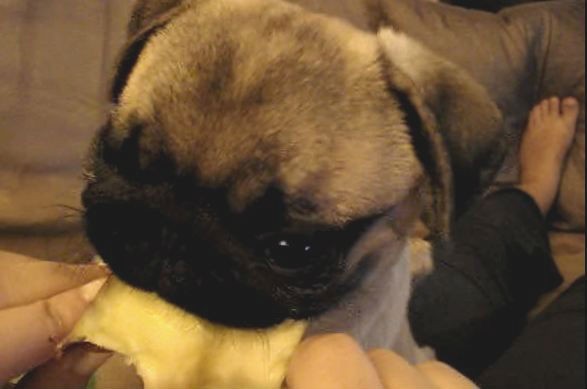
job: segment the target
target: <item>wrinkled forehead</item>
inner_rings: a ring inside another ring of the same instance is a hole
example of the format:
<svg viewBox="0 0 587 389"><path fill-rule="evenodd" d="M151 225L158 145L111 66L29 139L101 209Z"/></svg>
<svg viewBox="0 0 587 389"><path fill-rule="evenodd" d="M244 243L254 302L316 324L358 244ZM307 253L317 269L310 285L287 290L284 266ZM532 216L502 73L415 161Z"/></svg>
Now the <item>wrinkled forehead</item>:
<svg viewBox="0 0 587 389"><path fill-rule="evenodd" d="M282 2L228 1L219 0L204 3L186 11L170 21L151 38L143 51L123 96L131 97L136 93L145 92L146 84L133 85L133 78L142 80L146 77L151 78L148 88L158 92L150 97L165 101L170 94L189 93L192 99L197 99L201 109L211 108L231 102L240 103L257 101L267 95L274 98L288 97L281 92L288 87L300 92L325 94L315 83L323 79L320 85L339 84L359 57L342 46L353 46L364 54L370 54L375 42L364 34L358 34L342 23L328 21L320 16L310 14L299 8ZM178 90L172 85L174 81L185 81L191 87ZM277 89L270 88L275 84L279 84ZM348 41L361 41L353 45Z"/></svg>
<svg viewBox="0 0 587 389"><path fill-rule="evenodd" d="M114 116L114 137L122 141L131 127L147 127L143 141L145 148L157 148L161 142L181 170L193 175L202 184L212 187L227 186L230 204L236 210L243 209L271 187L277 187L297 217L335 224L380 211L405 197L421 174L401 112L389 95L377 62L378 52L374 40L337 23L325 23L317 16L309 17L296 7L265 5L256 9L253 2L220 2L209 2L207 8L187 11L160 31L147 44L129 78Z"/></svg>

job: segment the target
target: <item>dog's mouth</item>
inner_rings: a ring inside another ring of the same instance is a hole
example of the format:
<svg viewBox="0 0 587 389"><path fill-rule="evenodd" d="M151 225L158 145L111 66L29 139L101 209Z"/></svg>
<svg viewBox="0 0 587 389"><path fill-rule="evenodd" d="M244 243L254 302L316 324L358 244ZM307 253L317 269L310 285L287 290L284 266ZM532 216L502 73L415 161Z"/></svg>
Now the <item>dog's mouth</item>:
<svg viewBox="0 0 587 389"><path fill-rule="evenodd" d="M284 231L259 235L236 232L231 224L223 224L210 213L196 215L189 209L181 217L171 217L160 210L138 203L107 201L86 204L85 216L87 235L100 255L118 277L136 287L155 292L164 299L186 310L212 321L231 326L262 328L279 323L287 318L304 319L318 315L333 306L344 295L356 287L369 265L368 260L351 269L346 266L345 256L354 242L371 222L370 218L353 223L342 231L319 231L309 235L298 232Z"/></svg>

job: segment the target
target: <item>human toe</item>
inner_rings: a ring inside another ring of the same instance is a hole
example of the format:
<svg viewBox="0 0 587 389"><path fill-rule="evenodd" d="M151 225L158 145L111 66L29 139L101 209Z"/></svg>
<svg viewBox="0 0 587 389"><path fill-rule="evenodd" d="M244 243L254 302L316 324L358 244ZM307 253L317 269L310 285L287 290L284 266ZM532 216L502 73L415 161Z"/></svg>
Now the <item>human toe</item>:
<svg viewBox="0 0 587 389"><path fill-rule="evenodd" d="M549 114L550 109L549 105L550 103L550 99L543 99L539 105L539 110L541 117L543 117Z"/></svg>
<svg viewBox="0 0 587 389"><path fill-rule="evenodd" d="M550 115L559 115L560 113L560 101L558 97L552 97L548 99L548 111Z"/></svg>
<svg viewBox="0 0 587 389"><path fill-rule="evenodd" d="M536 125L541 119L542 115L542 104L540 103L536 105L535 105L530 112L529 117L529 123L532 127L532 125Z"/></svg>
<svg viewBox="0 0 587 389"><path fill-rule="evenodd" d="M562 116L566 123L570 126L574 126L576 122L579 112L579 104L576 98L570 97L566 97L562 102L561 110Z"/></svg>

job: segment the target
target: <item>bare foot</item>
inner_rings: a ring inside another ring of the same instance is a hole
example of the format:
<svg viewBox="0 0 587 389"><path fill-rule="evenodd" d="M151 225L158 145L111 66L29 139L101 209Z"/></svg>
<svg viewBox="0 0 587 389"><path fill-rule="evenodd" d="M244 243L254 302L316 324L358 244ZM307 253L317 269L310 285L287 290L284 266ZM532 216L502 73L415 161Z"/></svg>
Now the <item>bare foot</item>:
<svg viewBox="0 0 587 389"><path fill-rule="evenodd" d="M548 212L557 194L560 181L561 172L566 156L574 138L576 127L576 122L579 111L579 103L575 98L569 97L562 100L556 97L552 97L541 102L533 108L530 114L526 130L523 135L519 153L520 169L520 183L518 187L532 196L544 215Z"/></svg>

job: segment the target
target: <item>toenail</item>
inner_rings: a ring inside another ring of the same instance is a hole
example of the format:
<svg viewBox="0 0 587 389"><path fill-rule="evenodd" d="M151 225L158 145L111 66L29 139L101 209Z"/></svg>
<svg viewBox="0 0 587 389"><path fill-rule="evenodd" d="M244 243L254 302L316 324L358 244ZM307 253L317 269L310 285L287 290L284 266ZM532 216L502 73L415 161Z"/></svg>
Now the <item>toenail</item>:
<svg viewBox="0 0 587 389"><path fill-rule="evenodd" d="M578 101L574 98L572 97L568 97L563 100L563 104L569 106L573 106L578 105Z"/></svg>

